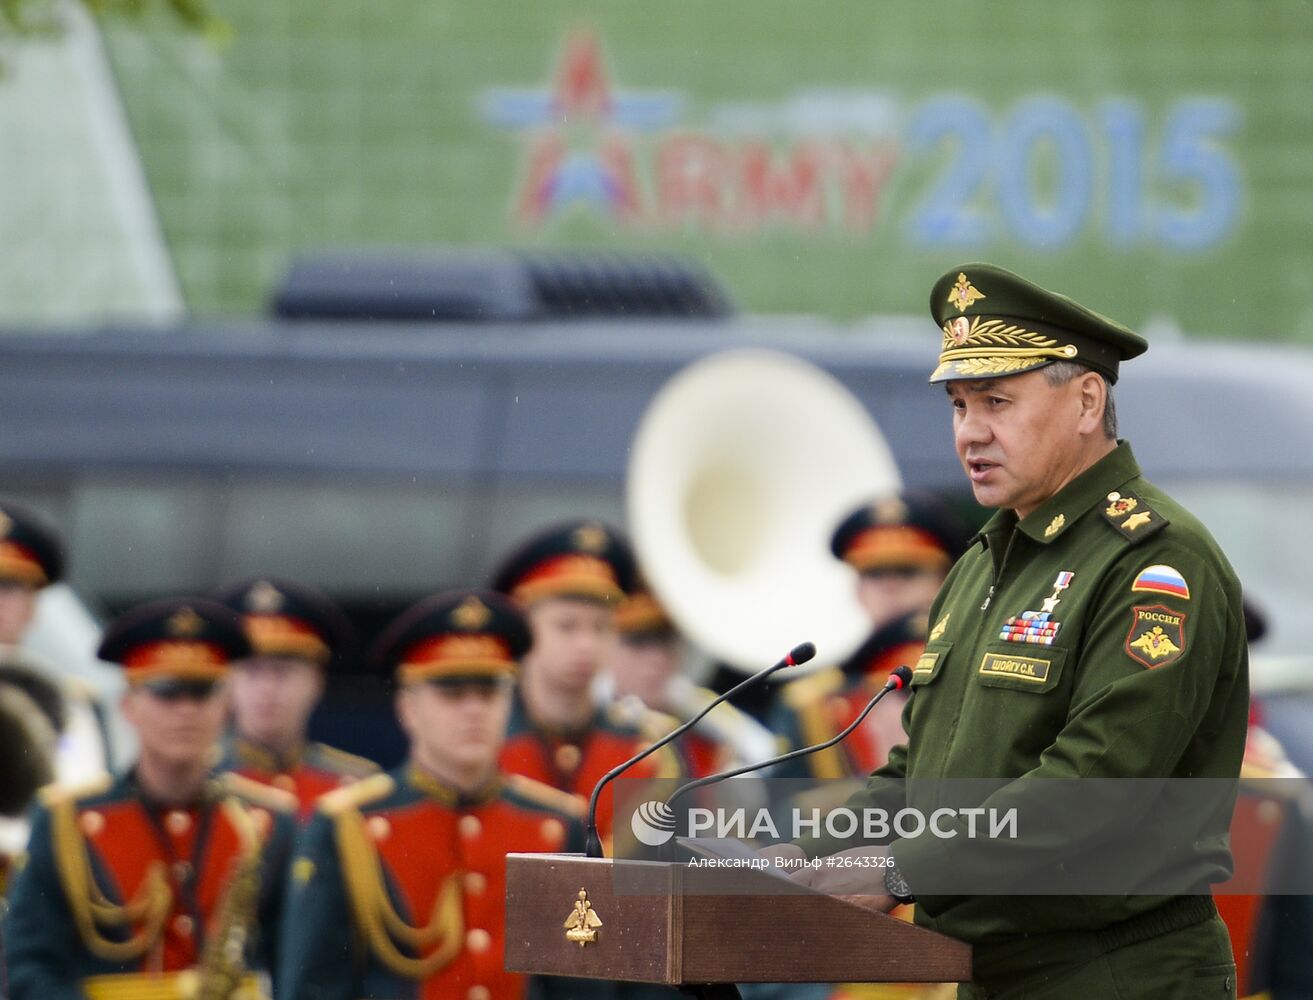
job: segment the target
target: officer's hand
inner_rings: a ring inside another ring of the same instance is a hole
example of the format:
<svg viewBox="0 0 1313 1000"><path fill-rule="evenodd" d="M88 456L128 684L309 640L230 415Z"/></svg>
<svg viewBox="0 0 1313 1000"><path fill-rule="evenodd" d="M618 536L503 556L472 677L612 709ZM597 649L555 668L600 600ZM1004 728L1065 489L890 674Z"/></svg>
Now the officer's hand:
<svg viewBox="0 0 1313 1000"><path fill-rule="evenodd" d="M886 891L884 881L887 865L882 863L888 856L888 848L865 846L846 850L817 861L814 867L806 867L789 875L793 880L827 894L836 896L869 909L886 912L898 904Z"/></svg>

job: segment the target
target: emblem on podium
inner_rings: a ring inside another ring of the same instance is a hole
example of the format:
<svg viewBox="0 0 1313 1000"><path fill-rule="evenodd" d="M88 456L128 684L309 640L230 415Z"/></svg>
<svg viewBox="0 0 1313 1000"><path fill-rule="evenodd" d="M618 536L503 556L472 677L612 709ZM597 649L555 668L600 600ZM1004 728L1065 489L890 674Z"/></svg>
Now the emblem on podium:
<svg viewBox="0 0 1313 1000"><path fill-rule="evenodd" d="M586 889L581 888L578 894L578 899L574 902L573 909L564 924L567 940L578 944L582 948L587 944L597 942L597 928L603 925L588 899Z"/></svg>

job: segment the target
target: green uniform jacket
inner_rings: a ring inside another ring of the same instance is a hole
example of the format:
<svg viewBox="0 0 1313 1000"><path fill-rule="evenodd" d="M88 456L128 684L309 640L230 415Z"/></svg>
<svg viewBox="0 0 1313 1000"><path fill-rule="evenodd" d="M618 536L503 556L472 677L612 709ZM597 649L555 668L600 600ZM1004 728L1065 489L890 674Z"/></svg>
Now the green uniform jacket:
<svg viewBox="0 0 1313 1000"><path fill-rule="evenodd" d="M912 693L903 717L909 739L847 804L854 809L885 809L891 816L906 805L908 779L987 778L1008 781L986 804L1019 802L1023 778L1238 778L1248 713L1247 652L1238 580L1216 543L1195 518L1143 478L1128 443L1116 448L1021 522L1009 509L995 514L954 567L930 612L931 630L911 683ZM959 839L925 836L891 841L892 853L917 899L917 922L967 942L1002 942L1029 934L1100 929L1161 905L1167 897L1140 895L935 895L917 891L917 880L942 885L946 871L973 885L985 865L999 872L1026 871L1039 850L1052 860L1053 844L1031 845L1023 837L967 847L965 826ZM1231 870L1225 809L1180 863L1199 887L1225 879ZM1098 833L1101 817L1076 810L1062 832L1072 845ZM799 841L810 857L830 854L858 844L823 834Z"/></svg>

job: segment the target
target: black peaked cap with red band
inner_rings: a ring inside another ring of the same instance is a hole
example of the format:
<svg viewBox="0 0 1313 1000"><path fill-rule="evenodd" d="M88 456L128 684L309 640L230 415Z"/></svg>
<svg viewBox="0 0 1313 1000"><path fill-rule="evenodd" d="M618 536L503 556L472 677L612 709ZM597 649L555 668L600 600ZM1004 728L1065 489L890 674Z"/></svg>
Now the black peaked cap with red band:
<svg viewBox="0 0 1313 1000"><path fill-rule="evenodd" d="M507 557L493 576L493 589L513 597L526 606L551 597L577 597L597 599L615 605L636 589L637 571L635 558L628 542L618 530L596 521L576 521L557 525L534 535Z"/></svg>
<svg viewBox="0 0 1313 1000"><path fill-rule="evenodd" d="M952 510L935 498L924 494L907 492L863 505L842 521L831 538L831 550L835 557L851 565L860 572L872 572L887 568L917 566L948 568L961 556L969 537L966 527Z"/></svg>
<svg viewBox="0 0 1313 1000"><path fill-rule="evenodd" d="M248 639L256 655L300 657L325 665L351 642L352 630L344 615L327 595L310 586L278 577L263 576L249 579L228 586L215 593L214 599L241 615Z"/></svg>
<svg viewBox="0 0 1313 1000"><path fill-rule="evenodd" d="M205 598L169 598L142 605L126 612L109 625L97 653L100 659L122 665L130 685L162 679L218 680L227 674L232 663L252 654L240 617L227 607Z"/></svg>
<svg viewBox="0 0 1313 1000"><path fill-rule="evenodd" d="M520 660L533 644L528 624L521 609L505 595L483 590L457 590L434 595L421 601L404 612L388 626L371 651L371 660L379 669L394 671L398 681L452 681L476 678L514 677Z"/></svg>
<svg viewBox="0 0 1313 1000"><path fill-rule="evenodd" d="M5 502L0 504L0 582L16 583L39 588L58 581L63 575L65 559L63 544L57 533L33 513L18 505Z"/></svg>

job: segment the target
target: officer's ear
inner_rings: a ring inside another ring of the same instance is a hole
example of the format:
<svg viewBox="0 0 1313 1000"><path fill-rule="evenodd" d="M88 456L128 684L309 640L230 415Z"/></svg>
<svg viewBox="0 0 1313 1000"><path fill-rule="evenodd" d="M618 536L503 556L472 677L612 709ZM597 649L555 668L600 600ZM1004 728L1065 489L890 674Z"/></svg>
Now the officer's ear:
<svg viewBox="0 0 1313 1000"><path fill-rule="evenodd" d="M415 721L411 685L405 684L399 684L394 695L394 709L401 728L408 738L414 739L417 727Z"/></svg>
<svg viewBox="0 0 1313 1000"><path fill-rule="evenodd" d="M1077 387L1080 394L1080 409L1079 430L1082 435L1097 435L1102 436L1103 418L1108 399L1108 387L1104 378L1097 372L1089 370L1078 378Z"/></svg>

